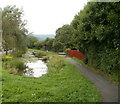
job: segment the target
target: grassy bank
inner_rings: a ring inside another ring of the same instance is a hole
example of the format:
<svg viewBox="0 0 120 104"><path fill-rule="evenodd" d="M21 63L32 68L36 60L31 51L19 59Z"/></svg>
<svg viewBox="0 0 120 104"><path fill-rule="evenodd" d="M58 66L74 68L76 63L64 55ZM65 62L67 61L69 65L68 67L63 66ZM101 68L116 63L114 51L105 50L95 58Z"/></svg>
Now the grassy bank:
<svg viewBox="0 0 120 104"><path fill-rule="evenodd" d="M113 83L115 84L119 84L120 82L120 80L118 78L118 73L120 72L115 71L111 71L111 73L108 73L100 69L98 69L86 64L82 61L74 57L72 57L72 59L85 66L99 74L100 74L105 77Z"/></svg>
<svg viewBox="0 0 120 104"><path fill-rule="evenodd" d="M73 65L63 58L56 55L54 55L48 54L49 60L48 66L49 70L48 74L44 75L43 76L39 78L27 77L9 74L7 70L2 70L3 74L3 98L3 102L99 102L100 100L100 95L99 91L97 91L94 85L77 70L76 69Z"/></svg>

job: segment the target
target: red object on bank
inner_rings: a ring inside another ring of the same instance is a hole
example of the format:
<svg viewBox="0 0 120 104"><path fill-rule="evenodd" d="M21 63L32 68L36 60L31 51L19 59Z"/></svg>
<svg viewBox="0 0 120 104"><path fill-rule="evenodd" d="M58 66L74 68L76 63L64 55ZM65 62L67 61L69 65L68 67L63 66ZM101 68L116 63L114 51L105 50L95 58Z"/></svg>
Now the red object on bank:
<svg viewBox="0 0 120 104"><path fill-rule="evenodd" d="M75 57L81 60L83 60L85 57L85 55L81 52L78 50L67 50L67 52L68 56L73 57Z"/></svg>

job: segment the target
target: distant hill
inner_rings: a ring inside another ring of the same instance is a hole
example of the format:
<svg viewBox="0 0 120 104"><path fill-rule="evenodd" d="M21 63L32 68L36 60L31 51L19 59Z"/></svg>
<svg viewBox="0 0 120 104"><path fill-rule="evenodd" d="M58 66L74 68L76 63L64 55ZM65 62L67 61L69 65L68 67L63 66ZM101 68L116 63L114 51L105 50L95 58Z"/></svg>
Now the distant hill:
<svg viewBox="0 0 120 104"><path fill-rule="evenodd" d="M55 38L55 35L51 34L43 34L45 35L41 34L34 34L33 36L37 37L39 40L45 40L47 38Z"/></svg>

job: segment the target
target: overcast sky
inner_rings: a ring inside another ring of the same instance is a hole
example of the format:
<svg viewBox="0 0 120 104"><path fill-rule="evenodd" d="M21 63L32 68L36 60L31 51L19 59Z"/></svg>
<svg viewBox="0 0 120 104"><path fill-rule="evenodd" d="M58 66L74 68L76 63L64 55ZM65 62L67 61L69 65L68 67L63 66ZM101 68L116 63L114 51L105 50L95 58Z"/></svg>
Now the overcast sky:
<svg viewBox="0 0 120 104"><path fill-rule="evenodd" d="M34 34L55 34L56 29L64 25L65 24L69 24L73 19L75 15L76 14L86 5L88 0L0 0L0 7L5 7L7 5L15 5L20 8L23 7L24 13L24 19L28 21L27 26L29 32L34 32Z"/></svg>

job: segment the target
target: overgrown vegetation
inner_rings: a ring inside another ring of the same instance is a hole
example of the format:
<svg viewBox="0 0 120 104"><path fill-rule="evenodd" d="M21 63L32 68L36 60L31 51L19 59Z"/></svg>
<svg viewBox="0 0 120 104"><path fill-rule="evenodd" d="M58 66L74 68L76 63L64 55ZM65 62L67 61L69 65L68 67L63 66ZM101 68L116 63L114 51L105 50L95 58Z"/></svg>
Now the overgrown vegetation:
<svg viewBox="0 0 120 104"><path fill-rule="evenodd" d="M57 57L59 56L53 55L49 57L50 61L49 59L50 63L48 63L49 73L55 73L55 74L59 73L63 70L66 65L65 60L62 60L64 59Z"/></svg>
<svg viewBox="0 0 120 104"><path fill-rule="evenodd" d="M46 53L42 51L40 51L35 53L33 52L35 55L35 57L42 58L44 56L46 56Z"/></svg>
<svg viewBox="0 0 120 104"><path fill-rule="evenodd" d="M9 54L12 54L10 55L17 58L22 57L23 54L25 54L25 52L13 52Z"/></svg>
<svg viewBox="0 0 120 104"><path fill-rule="evenodd" d="M22 55L20 53L14 52L16 53L12 53L8 55L4 55L2 58L2 68L8 70L9 73L12 74L17 74L22 75L25 68L24 62L21 60Z"/></svg>
<svg viewBox="0 0 120 104"><path fill-rule="evenodd" d="M33 78L21 76L13 75L9 74L6 70L3 70L3 80L4 78L3 85L3 102L99 102L100 100L100 94L96 89L94 85L81 74L80 73L73 65L63 58L55 55L50 55L49 53L49 64L48 62L49 73L39 78Z"/></svg>
<svg viewBox="0 0 120 104"><path fill-rule="evenodd" d="M3 52L7 54L5 55L3 55L2 59L3 63L1 64L3 64L3 68L8 70L10 72L8 73L17 74L19 73L20 74L25 68L25 66L22 60L20 59L25 52L26 52L27 48L27 36L25 36L29 33L28 32L26 28L25 29L26 23L22 18L23 14L23 10L18 8L15 6L7 6L2 9L1 10L2 16L1 20L2 18L2 26L1 24L2 28L2 44L1 51L5 51Z"/></svg>

